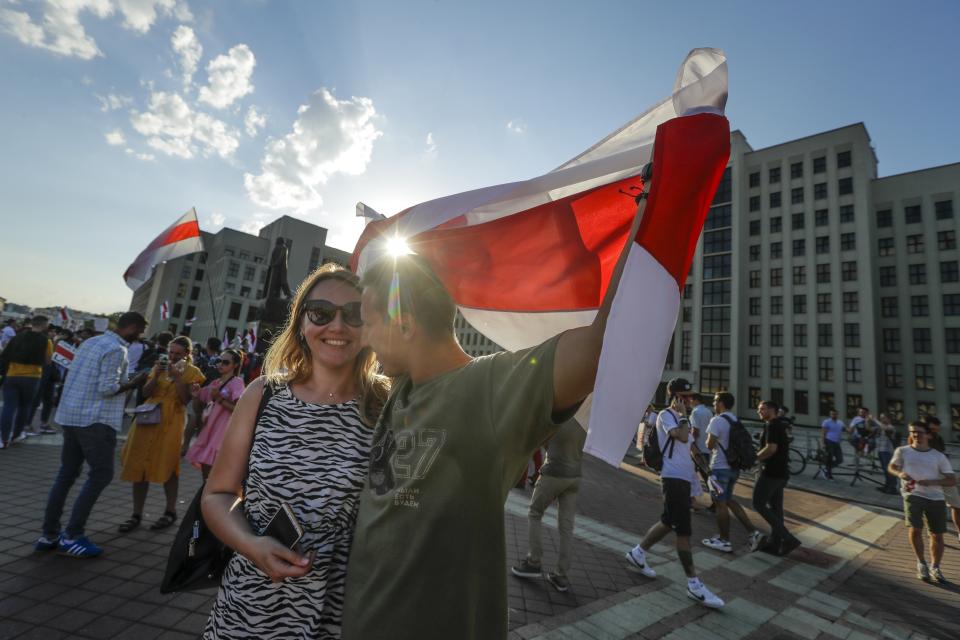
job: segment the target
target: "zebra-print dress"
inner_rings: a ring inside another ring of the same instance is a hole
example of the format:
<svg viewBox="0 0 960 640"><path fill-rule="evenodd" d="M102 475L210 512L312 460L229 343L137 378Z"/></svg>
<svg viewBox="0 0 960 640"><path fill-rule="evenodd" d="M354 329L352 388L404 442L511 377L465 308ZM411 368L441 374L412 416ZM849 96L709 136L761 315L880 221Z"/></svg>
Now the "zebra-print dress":
<svg viewBox="0 0 960 640"><path fill-rule="evenodd" d="M332 406L303 403L284 386L270 398L256 429L251 451L244 503L245 513L254 531L261 531L284 500L292 507L306 532L300 543L304 554L316 549L316 557L310 572L302 578L288 579L277 585L247 559L236 553L228 565L203 638L256 639L340 638L346 567L358 505L358 495L364 482L369 457L371 430L361 422L357 400Z"/></svg>

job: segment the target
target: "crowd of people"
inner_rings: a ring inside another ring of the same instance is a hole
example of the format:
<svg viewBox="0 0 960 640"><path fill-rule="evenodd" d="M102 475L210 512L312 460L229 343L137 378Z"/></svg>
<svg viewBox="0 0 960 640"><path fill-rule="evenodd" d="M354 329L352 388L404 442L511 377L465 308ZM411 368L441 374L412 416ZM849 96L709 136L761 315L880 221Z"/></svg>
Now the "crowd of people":
<svg viewBox="0 0 960 640"><path fill-rule="evenodd" d="M325 265L308 276L289 300L289 317L259 367L242 352L210 341L202 348L187 337L164 333L142 342L148 323L136 311L122 314L112 329L81 341L64 379L54 422L64 431L61 465L50 491L36 550L92 559L104 551L85 535L85 524L100 493L113 479L118 438L132 412L133 420L120 454L120 478L132 484L132 512L117 528L123 534L140 527L150 483L163 485L166 509L149 527L155 531L174 525L182 457L204 474L202 513L212 533L235 552L227 565L203 637L208 638L503 638L507 632L504 502L536 451L547 445L529 507L529 553L511 572L520 578L545 578L557 591L568 591L572 541L585 433L573 417L593 388L614 283L591 325L567 331L529 349L471 359L460 347L453 329L457 306L425 260L411 254L374 263L361 278L335 265ZM725 603L702 582L693 561L691 511L706 488L719 531L701 542L719 553L733 553L730 514L743 526L749 550L787 556L801 544L785 525L784 492L790 480L787 459L791 426L783 407L765 400L756 409L764 428L758 449L735 413L736 400L730 392L716 393L712 412L685 378L668 383L668 407L645 417L638 440L646 464L659 472L663 507L660 518L625 555L626 567L652 579L656 576L647 552L671 533L687 580L686 595L706 607L721 608ZM889 473L898 477L918 562L923 560L922 525L930 529L932 562L923 579L942 580L944 490L956 484L948 460L929 443L930 423L910 425L910 444L891 451ZM38 317L7 359L3 419L5 445L17 442L53 349L45 320ZM546 507L559 502L559 556L555 571L543 572L540 524ZM751 505L766 524L766 532L754 524L734 493L741 473L759 465ZM295 519L299 544L289 546L263 532L280 511ZM86 462L90 469L65 526L60 523L68 494ZM824 424L825 441L835 428Z"/></svg>

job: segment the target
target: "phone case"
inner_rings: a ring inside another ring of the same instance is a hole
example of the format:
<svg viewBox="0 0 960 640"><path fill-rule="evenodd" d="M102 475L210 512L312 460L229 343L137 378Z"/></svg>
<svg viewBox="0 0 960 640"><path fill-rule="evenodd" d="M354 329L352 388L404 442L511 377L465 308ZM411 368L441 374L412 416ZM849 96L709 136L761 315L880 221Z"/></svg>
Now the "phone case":
<svg viewBox="0 0 960 640"><path fill-rule="evenodd" d="M293 548L302 537L304 532L302 527L297 520L292 508L286 503L282 502L280 507L277 512L265 528L262 535L273 537L289 548Z"/></svg>

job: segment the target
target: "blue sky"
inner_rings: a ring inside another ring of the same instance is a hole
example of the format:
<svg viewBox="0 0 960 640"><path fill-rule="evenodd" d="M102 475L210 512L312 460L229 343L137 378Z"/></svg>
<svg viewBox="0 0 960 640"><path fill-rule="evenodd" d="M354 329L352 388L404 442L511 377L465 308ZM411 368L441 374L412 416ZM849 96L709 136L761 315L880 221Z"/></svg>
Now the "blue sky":
<svg viewBox="0 0 960 640"><path fill-rule="evenodd" d="M960 161L960 130L956 118L960 89L953 66L960 2L829 2L530 2L175 0L0 0L0 297L34 306L57 305L107 312L126 308L131 297L120 274L150 239L192 205L198 209L202 228L214 231L223 225L251 230L287 212L331 229L331 245L350 250L360 230L353 208L358 199L389 215L418 202L471 188L532 177L554 168L670 93L677 69L690 48L709 45L726 51L730 75L729 119L756 149L858 121L864 121L878 152L881 176Z"/></svg>

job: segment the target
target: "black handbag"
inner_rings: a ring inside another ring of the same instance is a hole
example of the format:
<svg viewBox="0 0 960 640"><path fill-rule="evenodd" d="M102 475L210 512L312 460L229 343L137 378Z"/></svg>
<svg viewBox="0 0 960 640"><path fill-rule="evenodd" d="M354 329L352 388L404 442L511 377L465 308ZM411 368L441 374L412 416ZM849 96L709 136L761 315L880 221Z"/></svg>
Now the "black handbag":
<svg viewBox="0 0 960 640"><path fill-rule="evenodd" d="M176 592L200 590L219 586L221 578L234 552L217 538L204 523L201 507L201 500L205 484L197 492L186 511L176 534L170 551L164 576L160 588L161 593L167 594ZM258 423L268 402L274 391L272 385L266 383L258 408L256 421Z"/></svg>

